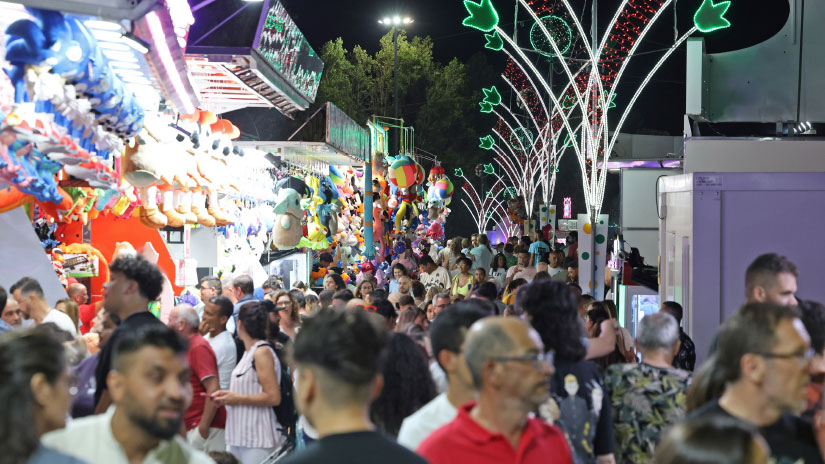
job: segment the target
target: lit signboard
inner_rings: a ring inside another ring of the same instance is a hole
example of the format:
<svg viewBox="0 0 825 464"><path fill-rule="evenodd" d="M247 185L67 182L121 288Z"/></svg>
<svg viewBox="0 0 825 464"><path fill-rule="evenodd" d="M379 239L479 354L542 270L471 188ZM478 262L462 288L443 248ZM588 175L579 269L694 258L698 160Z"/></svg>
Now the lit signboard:
<svg viewBox="0 0 825 464"><path fill-rule="evenodd" d="M369 160L370 140L370 136L369 131L361 126L353 120L343 111L330 102L327 102L326 141L329 145L337 149L345 152L362 161Z"/></svg>
<svg viewBox="0 0 825 464"><path fill-rule="evenodd" d="M270 3L259 39L257 50L284 80L311 102L315 99L323 71L324 64L307 41L279 0L275 0Z"/></svg>

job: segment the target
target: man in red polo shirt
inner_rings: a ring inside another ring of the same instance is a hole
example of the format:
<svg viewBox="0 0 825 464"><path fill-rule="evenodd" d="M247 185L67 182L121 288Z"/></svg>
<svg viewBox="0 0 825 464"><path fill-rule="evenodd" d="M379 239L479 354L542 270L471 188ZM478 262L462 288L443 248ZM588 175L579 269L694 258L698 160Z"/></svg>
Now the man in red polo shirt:
<svg viewBox="0 0 825 464"><path fill-rule="evenodd" d="M468 332L465 348L465 358L475 386L479 392L478 401L461 406L455 419L434 432L416 450L432 464L505 464L572 463L572 456L562 430L527 415L546 401L549 395L548 378L553 374L552 359L544 353L544 347L538 334L518 318L488 317L473 324Z"/></svg>
<svg viewBox="0 0 825 464"><path fill-rule="evenodd" d="M187 359L190 369L190 381L193 391L193 399L184 416L188 442L197 449L205 452L226 450L225 435L226 411L224 407L218 407L211 398L212 394L220 389L219 374L216 356L210 345L198 332L199 320L196 310L190 305L184 304L172 308L167 325L189 341Z"/></svg>

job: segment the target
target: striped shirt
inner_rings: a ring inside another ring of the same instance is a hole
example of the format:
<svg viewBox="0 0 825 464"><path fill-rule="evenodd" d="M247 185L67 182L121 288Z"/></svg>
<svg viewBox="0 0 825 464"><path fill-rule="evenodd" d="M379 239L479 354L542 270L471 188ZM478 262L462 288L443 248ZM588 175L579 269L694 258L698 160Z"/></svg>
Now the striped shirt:
<svg viewBox="0 0 825 464"><path fill-rule="evenodd" d="M254 448L274 448L280 445L283 440L283 435L278 431L280 427L272 407L268 406L235 405L227 406L226 445ZM230 391L240 395L255 395L263 392L258 376L252 365L255 350L266 342L260 340L244 353L240 361L232 372L230 384ZM267 347L273 355L277 382L280 383L280 363L277 356L272 348Z"/></svg>

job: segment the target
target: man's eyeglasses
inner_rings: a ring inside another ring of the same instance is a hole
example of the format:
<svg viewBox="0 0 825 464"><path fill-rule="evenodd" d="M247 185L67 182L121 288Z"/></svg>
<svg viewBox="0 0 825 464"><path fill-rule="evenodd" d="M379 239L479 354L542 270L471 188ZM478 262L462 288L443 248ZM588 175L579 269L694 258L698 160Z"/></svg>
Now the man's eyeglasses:
<svg viewBox="0 0 825 464"><path fill-rule="evenodd" d="M770 359L796 359L800 365L805 365L809 363L815 354L815 350L813 348L809 348L801 353L753 353L762 357Z"/></svg>
<svg viewBox="0 0 825 464"><path fill-rule="evenodd" d="M534 353L512 356L505 356L491 357L492 360L505 362L507 361L530 362L538 369L542 368L545 364L553 366L554 362L555 354L552 350L545 353Z"/></svg>

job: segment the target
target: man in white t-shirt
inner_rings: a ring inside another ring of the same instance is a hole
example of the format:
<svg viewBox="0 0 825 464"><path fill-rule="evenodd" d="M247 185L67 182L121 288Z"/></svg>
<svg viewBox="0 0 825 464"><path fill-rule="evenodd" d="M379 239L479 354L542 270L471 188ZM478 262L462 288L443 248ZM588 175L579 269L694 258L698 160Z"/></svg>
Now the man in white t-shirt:
<svg viewBox="0 0 825 464"><path fill-rule="evenodd" d="M450 289L450 279L449 272L444 268L436 264L431 257L425 255L420 259L419 264L423 272L421 275L420 280L427 291L434 287L437 289L437 293L443 292Z"/></svg>
<svg viewBox="0 0 825 464"><path fill-rule="evenodd" d="M203 336L208 341L216 356L219 376L220 390L229 390L231 374L236 364L237 351L233 337L226 329L227 320L232 317L234 306L229 298L222 296L216 296L208 300L204 306L201 327L204 331Z"/></svg>
<svg viewBox="0 0 825 464"><path fill-rule="evenodd" d="M564 253L563 252L557 251L551 251L548 256L549 258L549 265L547 271L551 277L555 277L559 273L564 271L564 268L562 266L563 261L561 256L559 255Z"/></svg>
<svg viewBox="0 0 825 464"><path fill-rule="evenodd" d="M74 335L78 334L77 328L72 320L67 314L52 308L45 300L44 293L41 286L37 281L32 279L25 282L19 289L19 300L20 308L24 314L29 314L29 317L38 325L45 323L54 323L57 327Z"/></svg>
<svg viewBox="0 0 825 464"><path fill-rule="evenodd" d="M114 348L112 368L106 379L113 403L104 413L73 420L64 428L46 434L40 439L43 445L88 463L125 463L129 462L152 463L207 464L214 462L205 454L196 450L183 439L180 434L187 405L191 403L193 394L186 355L187 343L171 329L161 324L149 324L121 333Z"/></svg>
<svg viewBox="0 0 825 464"><path fill-rule="evenodd" d="M526 250L522 249L518 255L518 264L508 269L507 278L505 285L506 288L514 279L522 278L531 283L537 272L535 267L530 266L530 253Z"/></svg>
<svg viewBox="0 0 825 464"><path fill-rule="evenodd" d="M464 339L467 329L476 321L488 315L471 302L460 302L442 311L430 326L430 336L433 352L439 365L446 373L448 385L446 392L439 395L403 421L397 439L398 443L414 451L423 440L438 428L453 420L457 414L458 406L473 400L475 396L475 391L470 373L463 356Z"/></svg>

